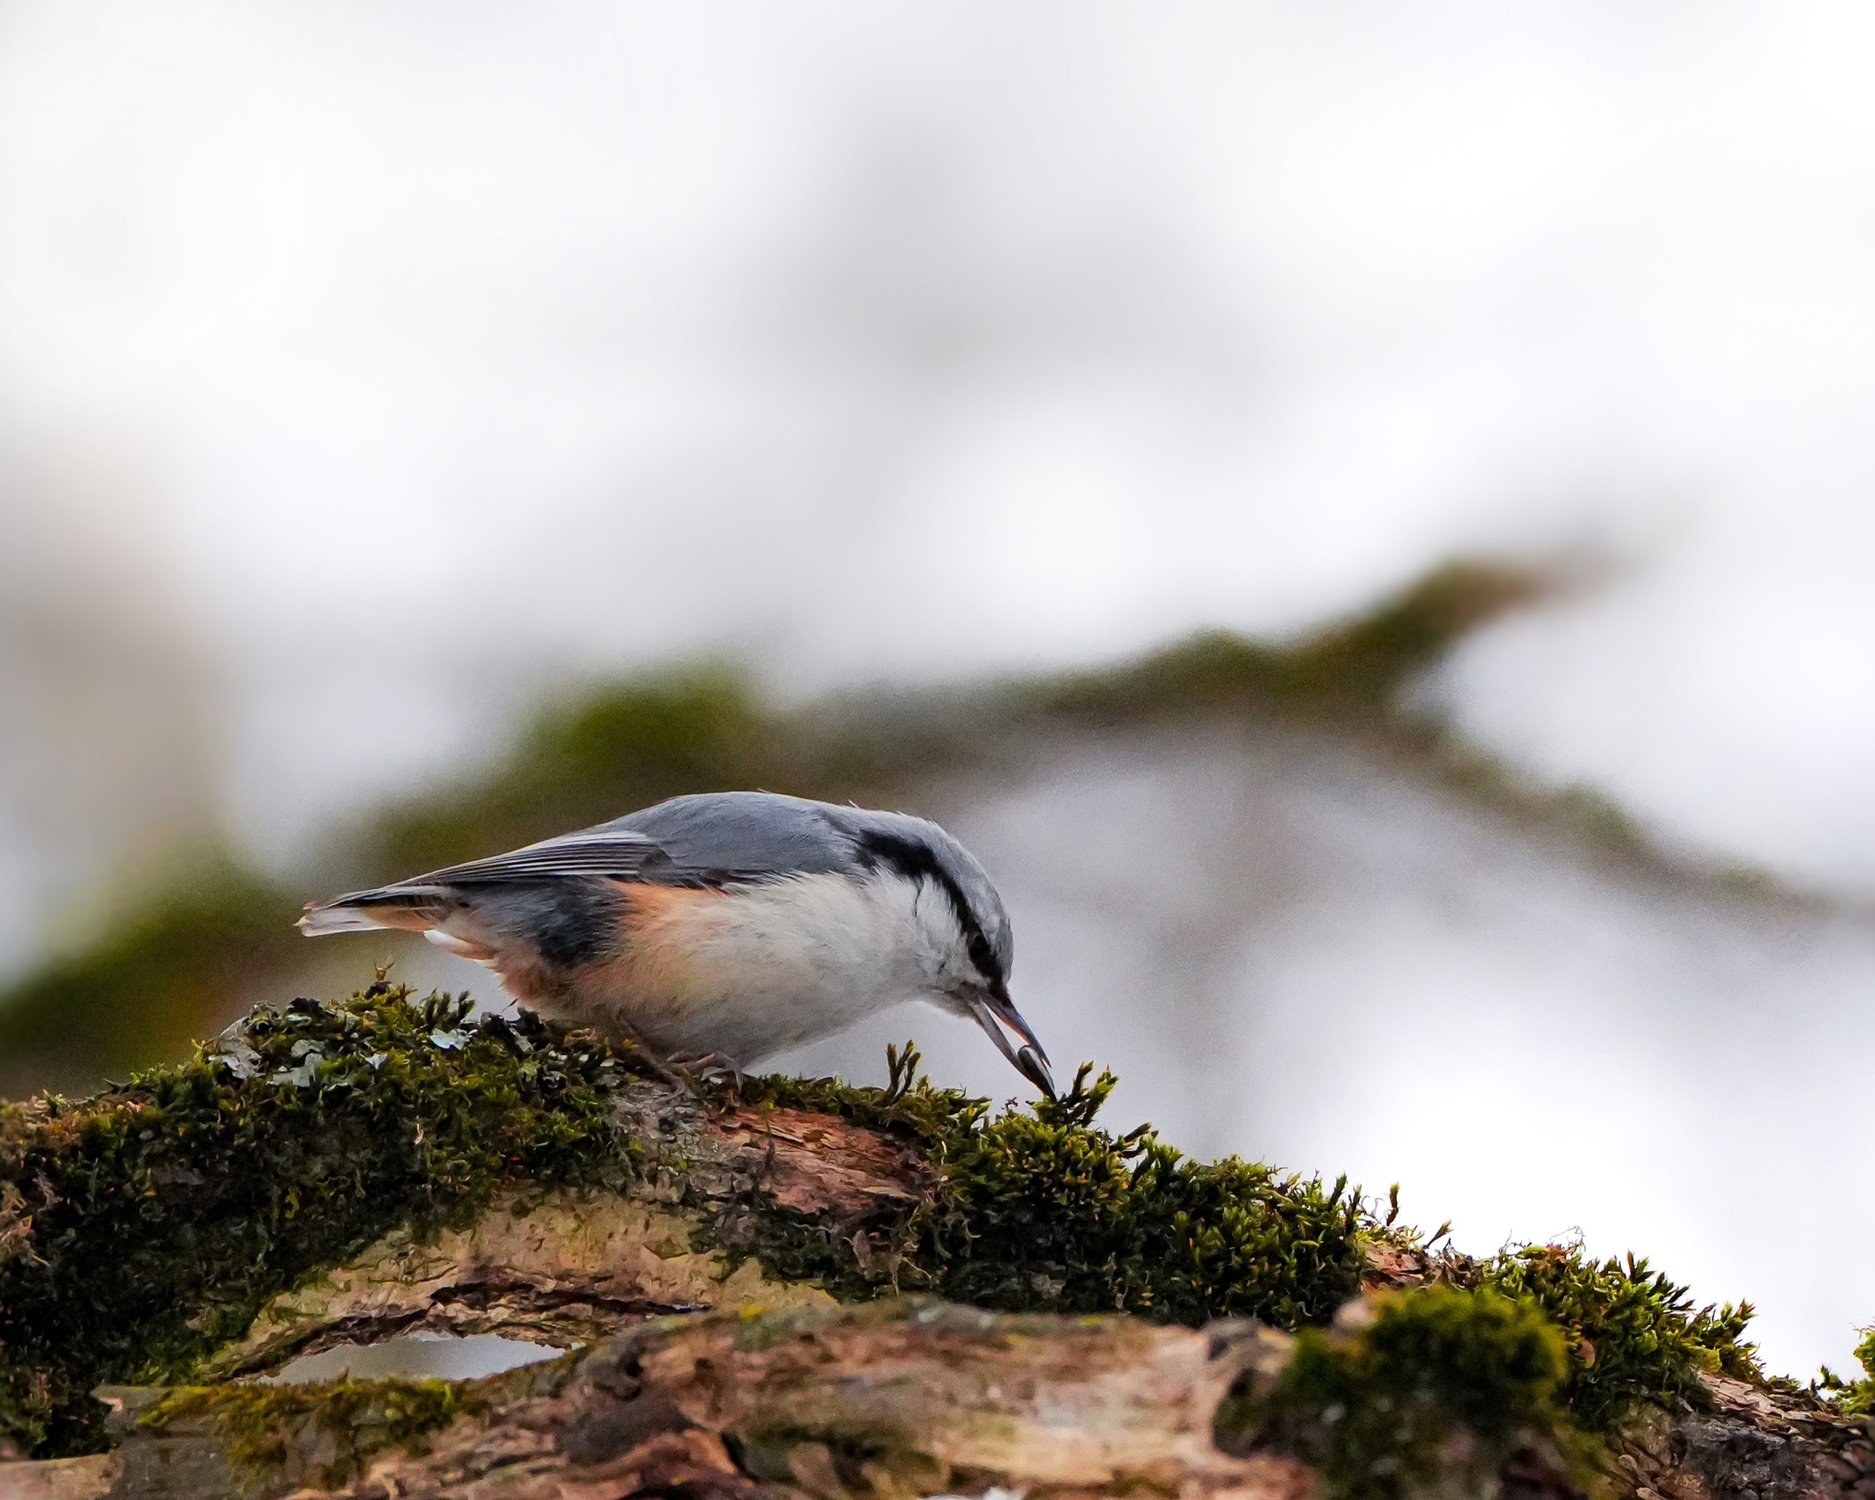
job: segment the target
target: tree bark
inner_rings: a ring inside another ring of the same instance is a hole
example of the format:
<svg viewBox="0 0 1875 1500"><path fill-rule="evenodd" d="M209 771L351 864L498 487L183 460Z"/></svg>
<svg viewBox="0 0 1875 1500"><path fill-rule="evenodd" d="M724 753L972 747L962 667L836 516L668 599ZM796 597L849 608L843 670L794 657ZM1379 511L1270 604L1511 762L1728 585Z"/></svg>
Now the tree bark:
<svg viewBox="0 0 1875 1500"><path fill-rule="evenodd" d="M410 1445L370 1453L348 1438L371 1427L369 1415L334 1434L315 1406L277 1421L280 1447L259 1456L241 1442L241 1421L211 1403L152 1426L149 1417L177 1396L117 1391L126 1439L113 1453L82 1461L41 1493L74 1499L118 1495L215 1498L314 1492L361 1497L474 1496L481 1500L640 1494L890 1496L999 1489L1096 1494L1145 1491L1189 1496L1302 1497L1312 1486L1307 1470L1291 1459L1224 1454L1212 1439L1212 1416L1235 1379L1282 1354L1283 1337L1245 1326L1200 1333L1123 1318L1080 1320L1002 1316L916 1300L751 1317L725 1313L656 1322L544 1366L533 1366L483 1383L474 1408Z"/></svg>

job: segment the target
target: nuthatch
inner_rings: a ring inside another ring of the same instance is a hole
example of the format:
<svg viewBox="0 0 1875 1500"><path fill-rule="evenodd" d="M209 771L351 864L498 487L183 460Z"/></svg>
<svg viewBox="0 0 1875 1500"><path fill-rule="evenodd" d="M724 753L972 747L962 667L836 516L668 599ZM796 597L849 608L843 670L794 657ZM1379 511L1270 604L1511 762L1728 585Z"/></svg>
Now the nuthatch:
<svg viewBox="0 0 1875 1500"><path fill-rule="evenodd" d="M1009 916L986 871L952 836L927 819L760 792L685 795L582 831L307 907L298 925L309 936L381 928L408 929L493 969L516 1000L545 1015L632 1040L665 1059L708 1057L738 1070L775 1052L831 1034L876 1010L914 997L976 1021L1019 1072L1052 1099L1056 1094L1044 1049L1007 992L1014 944Z"/></svg>

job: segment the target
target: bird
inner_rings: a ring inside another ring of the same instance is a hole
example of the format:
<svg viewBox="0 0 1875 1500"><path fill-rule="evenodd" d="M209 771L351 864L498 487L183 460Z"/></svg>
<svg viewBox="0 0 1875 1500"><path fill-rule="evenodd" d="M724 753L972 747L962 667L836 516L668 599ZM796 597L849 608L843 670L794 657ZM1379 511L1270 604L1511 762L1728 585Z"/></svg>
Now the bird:
<svg viewBox="0 0 1875 1500"><path fill-rule="evenodd" d="M833 1034L877 1011L914 998L978 1023L1014 1068L1050 1100L1057 1097L1046 1050L1009 995L1014 935L1005 905L984 867L952 836L924 817L758 791L722 791L677 796L600 824L495 855L307 905L297 925L308 937L375 929L407 929L493 970L513 999L539 1014L635 1045L662 1062L718 1065L735 1076L774 1053Z"/></svg>

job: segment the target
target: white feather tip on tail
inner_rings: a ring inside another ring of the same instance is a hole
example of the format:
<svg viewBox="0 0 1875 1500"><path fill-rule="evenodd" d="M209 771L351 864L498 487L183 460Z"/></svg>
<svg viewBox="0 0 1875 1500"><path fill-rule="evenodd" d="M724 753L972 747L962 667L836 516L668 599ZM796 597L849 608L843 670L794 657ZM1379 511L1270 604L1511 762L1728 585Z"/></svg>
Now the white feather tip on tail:
<svg viewBox="0 0 1875 1500"><path fill-rule="evenodd" d="M387 925L369 910L343 905L309 905L297 924L304 936L314 937L344 932L375 930Z"/></svg>

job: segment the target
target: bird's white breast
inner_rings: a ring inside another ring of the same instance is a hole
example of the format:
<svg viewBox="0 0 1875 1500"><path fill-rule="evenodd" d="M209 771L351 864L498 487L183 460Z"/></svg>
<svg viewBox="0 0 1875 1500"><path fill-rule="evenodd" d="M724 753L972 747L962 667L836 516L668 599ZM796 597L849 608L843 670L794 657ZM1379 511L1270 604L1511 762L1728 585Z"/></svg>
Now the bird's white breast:
<svg viewBox="0 0 1875 1500"><path fill-rule="evenodd" d="M931 894L886 872L857 881L838 875L808 875L741 890L709 891L633 888L622 955L594 978L592 999L659 1052L674 1057L719 1053L744 1064L841 1029L867 1014L929 991Z"/></svg>

